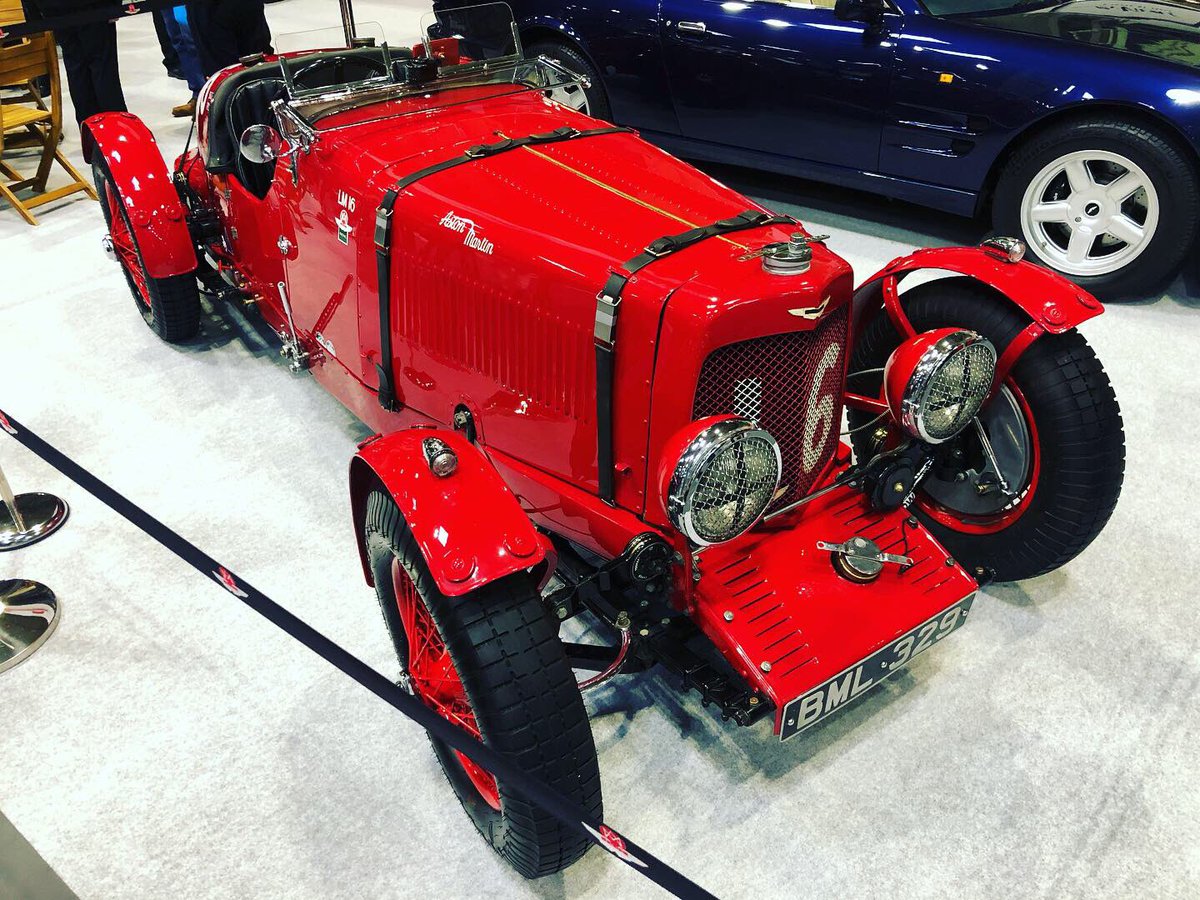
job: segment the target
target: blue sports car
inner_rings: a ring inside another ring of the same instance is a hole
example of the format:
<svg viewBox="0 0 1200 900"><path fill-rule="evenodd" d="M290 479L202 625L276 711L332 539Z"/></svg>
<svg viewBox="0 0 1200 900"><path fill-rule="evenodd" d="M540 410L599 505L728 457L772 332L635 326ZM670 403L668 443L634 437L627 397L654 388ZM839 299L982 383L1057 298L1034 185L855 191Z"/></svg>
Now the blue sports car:
<svg viewBox="0 0 1200 900"><path fill-rule="evenodd" d="M1032 256L1105 297L1147 293L1175 273L1195 243L1200 213L1200 2L1193 0L573 0L510 0L528 53L552 57L588 77L591 88L562 91L557 99L641 130L645 136L681 156L767 169L885 194L966 216L990 216L998 232L1024 236ZM436 7L464 6L467 0L437 0Z"/></svg>

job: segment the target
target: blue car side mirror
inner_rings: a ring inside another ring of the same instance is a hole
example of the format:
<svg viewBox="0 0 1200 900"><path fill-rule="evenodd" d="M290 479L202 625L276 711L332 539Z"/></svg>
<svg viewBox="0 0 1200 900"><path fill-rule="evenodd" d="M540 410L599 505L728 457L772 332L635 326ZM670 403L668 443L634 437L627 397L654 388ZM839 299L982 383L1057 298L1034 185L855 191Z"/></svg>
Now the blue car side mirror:
<svg viewBox="0 0 1200 900"><path fill-rule="evenodd" d="M881 24L886 8L885 0L836 0L834 11L835 18L842 21L852 21L865 23L872 27L877 27Z"/></svg>

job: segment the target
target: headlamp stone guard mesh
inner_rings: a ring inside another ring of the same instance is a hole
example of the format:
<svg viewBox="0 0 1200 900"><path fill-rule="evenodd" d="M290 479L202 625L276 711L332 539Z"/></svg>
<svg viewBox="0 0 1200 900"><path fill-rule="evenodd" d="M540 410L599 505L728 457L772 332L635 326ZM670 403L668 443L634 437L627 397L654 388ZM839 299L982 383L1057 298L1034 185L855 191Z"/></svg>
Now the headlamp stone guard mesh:
<svg viewBox="0 0 1200 900"><path fill-rule="evenodd" d="M697 384L692 417L698 419L714 415L731 414L751 419L778 441L782 457L783 474L781 482L787 489L777 502L789 502L807 494L836 451L842 415L844 360L849 308L845 305L829 314L813 330L792 332L744 341L717 348L706 358Z"/></svg>
<svg viewBox="0 0 1200 900"><path fill-rule="evenodd" d="M973 418L990 387L995 370L995 354L988 345L976 343L954 353L931 381L924 414L926 431L933 437L943 439L958 433Z"/></svg>
<svg viewBox="0 0 1200 900"><path fill-rule="evenodd" d="M708 542L718 542L727 540L743 532L755 522L769 503L779 481L779 462L773 444L756 437L741 439L734 437L725 448L717 452L707 467L698 474L696 490L692 502L692 521L696 532Z"/></svg>
<svg viewBox="0 0 1200 900"><path fill-rule="evenodd" d="M906 427L927 441L934 443L945 441L957 434L974 418L988 393L994 377L997 355L993 345L979 334L965 330L950 334L928 349L916 367L905 391L903 406Z"/></svg>
<svg viewBox="0 0 1200 900"><path fill-rule="evenodd" d="M672 523L694 543L704 546L731 540L752 527L766 510L778 487L781 471L780 450L773 437L747 420L732 418L718 422L701 431L688 445L677 464L668 489L667 506Z"/></svg>

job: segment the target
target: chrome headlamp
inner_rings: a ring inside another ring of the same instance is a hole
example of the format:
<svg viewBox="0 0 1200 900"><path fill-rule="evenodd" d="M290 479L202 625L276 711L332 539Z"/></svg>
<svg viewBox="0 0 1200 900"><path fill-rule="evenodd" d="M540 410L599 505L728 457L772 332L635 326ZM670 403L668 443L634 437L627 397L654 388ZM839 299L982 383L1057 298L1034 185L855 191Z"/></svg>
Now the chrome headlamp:
<svg viewBox="0 0 1200 900"><path fill-rule="evenodd" d="M963 329L945 328L920 334L898 347L889 358L885 371L885 390L887 400L895 418L910 434L932 444L941 443L955 436L972 421L989 393L995 373L997 358L996 352L990 341L975 332Z"/></svg>
<svg viewBox="0 0 1200 900"><path fill-rule="evenodd" d="M694 543L703 546L729 541L742 534L759 521L777 491L782 473L781 454L777 443L771 435L745 419L728 417L709 424L695 423L700 429L685 444L672 473L666 491L666 508L672 524Z"/></svg>

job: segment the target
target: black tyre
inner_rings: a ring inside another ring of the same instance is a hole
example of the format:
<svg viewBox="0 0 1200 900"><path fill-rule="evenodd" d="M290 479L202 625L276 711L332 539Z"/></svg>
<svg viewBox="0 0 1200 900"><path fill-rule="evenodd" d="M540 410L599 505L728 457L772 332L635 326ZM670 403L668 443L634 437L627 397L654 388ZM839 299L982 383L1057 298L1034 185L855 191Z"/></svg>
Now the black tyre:
<svg viewBox="0 0 1200 900"><path fill-rule="evenodd" d="M413 693L448 720L477 734L487 746L509 755L524 770L551 785L597 819L602 819L602 798L596 750L582 698L554 626L527 575L515 575L463 597L448 598L437 589L419 549L392 498L379 490L368 496L365 527L366 546L381 608L408 684ZM558 872L582 856L590 842L440 741L430 737L434 751L462 806L484 838L522 875L533 878Z"/></svg>
<svg viewBox="0 0 1200 900"><path fill-rule="evenodd" d="M993 202L993 222L998 233L1024 237L1033 258L1063 274L1095 294L1107 299L1150 295L1178 270L1194 244L1200 220L1200 186L1191 156L1171 138L1148 127L1121 120L1093 118L1063 123L1034 135L1017 149L1000 174Z"/></svg>
<svg viewBox="0 0 1200 900"><path fill-rule="evenodd" d="M1110 382L1092 349L1077 331L1041 336L1019 359L1006 381L979 416L1002 471L994 472L974 425L939 447L937 461L920 486L913 509L950 552L967 567L989 569L1003 582L1028 578L1056 569L1080 553L1102 530L1117 503L1123 479L1125 450L1122 418ZM904 306L917 331L958 326L971 329L990 339L1000 353L1028 323L1028 317L986 287L968 278L949 278L918 286L904 294ZM881 368L901 339L882 310L865 328L853 353L852 374ZM875 446L870 414L852 410L850 419L856 456L861 460L870 456ZM882 377L877 373L851 377L850 390L877 395Z"/></svg>
<svg viewBox="0 0 1200 900"><path fill-rule="evenodd" d="M583 90L578 86L556 89L547 92L551 99L596 118L611 121L612 117L611 110L605 90L599 74L589 60L575 48L559 42L544 41L527 48L526 55L533 60L542 55L562 65L570 71L587 79L591 86Z"/></svg>
<svg viewBox="0 0 1200 900"><path fill-rule="evenodd" d="M199 329L202 312L197 282L194 274L190 273L161 278L150 277L145 267L140 249L119 193L100 157L98 153L92 164L93 176L112 245L139 311L145 321L160 338L171 343L185 341L195 336Z"/></svg>

